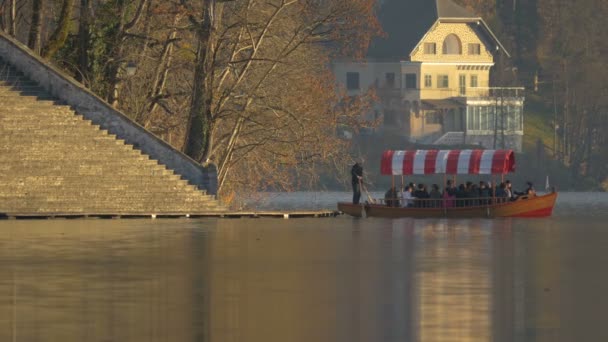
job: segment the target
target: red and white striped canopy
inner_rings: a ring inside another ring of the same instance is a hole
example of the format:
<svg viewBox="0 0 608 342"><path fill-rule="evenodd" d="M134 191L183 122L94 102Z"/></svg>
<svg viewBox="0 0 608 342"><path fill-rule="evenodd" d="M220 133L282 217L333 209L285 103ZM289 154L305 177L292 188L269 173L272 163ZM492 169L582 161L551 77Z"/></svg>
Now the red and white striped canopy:
<svg viewBox="0 0 608 342"><path fill-rule="evenodd" d="M515 156L512 150L420 150L392 151L391 150L383 152L381 163L381 175L414 175L437 174L504 174L515 171Z"/></svg>

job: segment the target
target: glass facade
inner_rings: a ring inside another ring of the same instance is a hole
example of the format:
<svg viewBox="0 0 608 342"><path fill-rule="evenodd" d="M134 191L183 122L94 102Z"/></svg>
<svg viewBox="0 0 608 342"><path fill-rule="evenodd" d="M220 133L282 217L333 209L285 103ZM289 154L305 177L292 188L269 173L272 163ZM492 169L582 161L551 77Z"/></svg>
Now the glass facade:
<svg viewBox="0 0 608 342"><path fill-rule="evenodd" d="M523 132L523 108L521 104L514 104L494 105L491 104L487 105L467 105L467 131L484 131L493 132L495 128L502 131L504 126L504 132Z"/></svg>

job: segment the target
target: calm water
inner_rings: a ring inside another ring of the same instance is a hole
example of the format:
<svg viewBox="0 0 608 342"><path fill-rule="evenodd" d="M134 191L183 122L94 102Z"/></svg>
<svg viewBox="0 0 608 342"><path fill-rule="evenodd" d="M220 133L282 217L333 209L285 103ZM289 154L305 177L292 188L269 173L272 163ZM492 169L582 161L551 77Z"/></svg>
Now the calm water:
<svg viewBox="0 0 608 342"><path fill-rule="evenodd" d="M402 220L337 218L315 219L81 220L0 221L0 341L339 341L608 341L608 276L605 271L608 259L608 194L561 194L554 217L545 219ZM264 206L330 207L336 199L348 199L349 193L274 195Z"/></svg>

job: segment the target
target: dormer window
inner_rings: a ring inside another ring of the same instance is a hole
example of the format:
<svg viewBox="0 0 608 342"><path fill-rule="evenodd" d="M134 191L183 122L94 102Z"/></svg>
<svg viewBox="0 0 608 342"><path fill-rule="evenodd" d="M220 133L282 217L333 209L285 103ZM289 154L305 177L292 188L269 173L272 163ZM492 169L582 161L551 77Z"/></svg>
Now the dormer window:
<svg viewBox="0 0 608 342"><path fill-rule="evenodd" d="M434 43L424 43L424 54L432 54L432 55L436 54L436 44Z"/></svg>
<svg viewBox="0 0 608 342"><path fill-rule="evenodd" d="M454 34L449 34L445 39L443 43L443 47L442 52L445 55L458 55L462 54L462 49L460 39Z"/></svg>
<svg viewBox="0 0 608 342"><path fill-rule="evenodd" d="M480 55L481 53L481 48L480 44L476 43L471 43L469 44L468 45L468 54L471 55Z"/></svg>

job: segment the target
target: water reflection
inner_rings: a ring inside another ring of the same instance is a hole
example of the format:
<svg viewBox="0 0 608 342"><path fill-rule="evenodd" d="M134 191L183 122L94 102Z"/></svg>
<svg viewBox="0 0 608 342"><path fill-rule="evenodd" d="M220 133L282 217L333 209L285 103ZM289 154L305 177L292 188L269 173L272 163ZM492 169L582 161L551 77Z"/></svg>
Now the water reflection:
<svg viewBox="0 0 608 342"><path fill-rule="evenodd" d="M0 341L346 341L570 341L581 335L588 341L607 340L602 322L608 278L600 272L606 260L605 247L608 235L601 221L587 220L584 229L577 226L578 220L561 219L521 220L412 220L354 219L343 217L334 219L182 220L0 221Z"/></svg>
<svg viewBox="0 0 608 342"><path fill-rule="evenodd" d="M205 267L195 267L191 260L192 251L206 251L203 246L192 246L192 234L172 234L153 222L119 221L29 221L2 222L0 260L4 275L0 283L0 341L190 341L204 335L206 326L200 318L208 314L201 278L207 278Z"/></svg>

